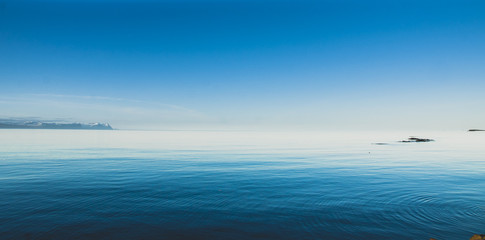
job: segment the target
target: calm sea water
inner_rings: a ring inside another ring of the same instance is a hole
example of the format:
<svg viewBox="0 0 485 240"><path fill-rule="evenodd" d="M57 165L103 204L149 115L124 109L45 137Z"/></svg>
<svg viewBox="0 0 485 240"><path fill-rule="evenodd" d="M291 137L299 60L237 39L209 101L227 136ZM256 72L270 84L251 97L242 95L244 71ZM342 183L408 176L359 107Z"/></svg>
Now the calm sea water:
<svg viewBox="0 0 485 240"><path fill-rule="evenodd" d="M475 233L485 233L485 132L395 132L391 133L361 132L354 133L268 132L153 131L0 130L0 239L430 239L468 239ZM397 143L411 135L434 138L436 142L422 143ZM374 145L378 142L385 142L389 145Z"/></svg>

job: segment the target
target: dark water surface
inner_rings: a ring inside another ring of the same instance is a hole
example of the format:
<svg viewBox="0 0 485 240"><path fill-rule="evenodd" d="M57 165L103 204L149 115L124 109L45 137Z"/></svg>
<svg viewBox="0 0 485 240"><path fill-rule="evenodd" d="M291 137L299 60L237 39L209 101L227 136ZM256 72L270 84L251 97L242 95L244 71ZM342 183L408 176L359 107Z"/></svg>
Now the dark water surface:
<svg viewBox="0 0 485 240"><path fill-rule="evenodd" d="M378 134L374 133L266 133L244 132L172 132L25 130L0 130L0 239L430 239L468 239L475 233L485 233L485 133L430 133L424 137L436 138L436 143L396 143L409 133ZM390 145L372 145L384 141Z"/></svg>

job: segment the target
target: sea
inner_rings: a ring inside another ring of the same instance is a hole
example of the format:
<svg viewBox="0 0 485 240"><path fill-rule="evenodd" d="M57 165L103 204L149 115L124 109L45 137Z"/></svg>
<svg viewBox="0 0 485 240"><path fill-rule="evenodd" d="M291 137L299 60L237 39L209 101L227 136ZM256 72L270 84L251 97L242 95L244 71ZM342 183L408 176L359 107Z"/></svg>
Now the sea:
<svg viewBox="0 0 485 240"><path fill-rule="evenodd" d="M335 239L339 240L370 239L423 239L454 240L468 239L474 234L485 233L485 132L449 131L355 131L137 131L55 130L1 129L0 134L0 239ZM411 136L431 138L436 141L411 143L398 142Z"/></svg>

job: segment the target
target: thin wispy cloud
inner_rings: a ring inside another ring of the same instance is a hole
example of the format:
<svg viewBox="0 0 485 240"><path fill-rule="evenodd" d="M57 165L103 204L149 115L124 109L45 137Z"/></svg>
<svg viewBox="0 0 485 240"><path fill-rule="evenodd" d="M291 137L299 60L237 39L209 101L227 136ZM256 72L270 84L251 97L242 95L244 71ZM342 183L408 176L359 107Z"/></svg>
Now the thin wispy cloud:
<svg viewBox="0 0 485 240"><path fill-rule="evenodd" d="M23 96L28 97L39 97L49 99L66 99L75 101L80 100L104 101L109 102L120 102L140 104L144 104L152 106L158 106L164 108L168 108L181 110L189 112L199 113L198 111L184 107L172 104L160 103L161 102L141 100L124 98L106 97L104 96L80 95L76 95L54 94L28 94Z"/></svg>

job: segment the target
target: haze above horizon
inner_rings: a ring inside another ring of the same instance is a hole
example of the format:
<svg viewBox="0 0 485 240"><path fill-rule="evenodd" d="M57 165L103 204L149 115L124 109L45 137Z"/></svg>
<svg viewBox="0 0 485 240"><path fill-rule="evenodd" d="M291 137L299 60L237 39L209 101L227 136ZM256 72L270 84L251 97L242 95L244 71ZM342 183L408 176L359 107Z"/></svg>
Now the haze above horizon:
<svg viewBox="0 0 485 240"><path fill-rule="evenodd" d="M0 7L0 117L60 119L89 122L108 122L117 128L132 129L244 129L248 128L369 129L456 129L485 128L485 112L481 110L485 102L485 13L485 1L251 1L247 0L225 1L188 0L184 1L76 1L1 0Z"/></svg>

